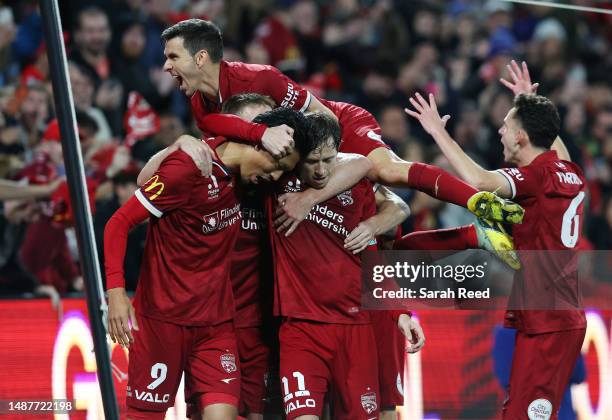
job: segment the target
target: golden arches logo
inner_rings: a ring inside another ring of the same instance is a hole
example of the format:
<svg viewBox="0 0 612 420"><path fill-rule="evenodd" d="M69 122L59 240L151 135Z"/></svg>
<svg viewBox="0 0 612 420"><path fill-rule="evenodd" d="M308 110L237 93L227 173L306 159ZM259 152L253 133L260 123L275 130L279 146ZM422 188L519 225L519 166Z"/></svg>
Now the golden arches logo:
<svg viewBox="0 0 612 420"><path fill-rule="evenodd" d="M163 192L164 188L164 184L161 182L159 182L159 175L155 175L149 179L145 184L145 185L150 184L145 188L145 192L151 192L149 191L156 189L154 188L159 188L159 190L150 196L149 199L151 201L155 199Z"/></svg>

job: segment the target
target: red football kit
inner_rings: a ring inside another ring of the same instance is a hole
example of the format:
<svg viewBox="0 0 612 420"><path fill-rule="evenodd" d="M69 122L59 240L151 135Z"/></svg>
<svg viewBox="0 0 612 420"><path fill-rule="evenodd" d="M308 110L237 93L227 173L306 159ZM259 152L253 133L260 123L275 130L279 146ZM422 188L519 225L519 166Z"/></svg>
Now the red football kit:
<svg viewBox="0 0 612 420"><path fill-rule="evenodd" d="M212 177L202 177L191 158L180 150L167 157L156 172L110 220L105 231L105 263L108 289L124 287L123 261L129 228L149 218L149 224L142 266L134 303L140 330L133 330L134 342L130 348L129 375L127 397L128 415L142 419L142 412L148 412L147 418L162 418L166 409L174 404L174 399L182 374L186 373L186 388L191 396L201 407L220 402L237 405L240 389L239 364L233 325L234 307L230 279L229 256L233 250L240 223L240 206L236 192L234 178L217 157L213 163Z"/></svg>
<svg viewBox="0 0 612 420"><path fill-rule="evenodd" d="M361 271L360 256L348 252L344 247L344 240L357 225L375 213L375 202L371 182L363 180L352 188L316 206L290 237L271 229L272 248L275 265L275 313L284 317L279 336L280 346L280 376L287 418L292 419L301 415L321 415L325 396L329 390L333 419L377 419L379 409L378 390L378 376L375 341L368 314L360 309L361 291ZM287 174L277 182L277 194L300 191L305 187L296 176ZM270 221L273 209L269 208Z"/></svg>
<svg viewBox="0 0 612 420"><path fill-rule="evenodd" d="M216 135L259 142L267 126L245 121L234 115L220 114L223 102L237 94L248 92L270 96L278 106L290 108L303 112L309 107L312 97L310 92L289 78L272 66L234 62L229 62L221 60L218 97L213 101L196 91L191 98L191 107L198 126L206 135ZM337 116L342 129L342 141L339 151L347 153L357 153L366 156L373 150L380 147L389 148L382 140L380 127L374 117L365 109L346 103L329 101L318 99Z"/></svg>
<svg viewBox="0 0 612 420"><path fill-rule="evenodd" d="M581 170L575 163L559 160L555 151L547 151L534 159L529 165L519 168L508 168L500 170L510 185L513 199L525 209L525 217L522 224L513 226L513 235L516 248L521 254L522 269L516 273L506 318L506 326L518 329L510 381L509 397L504 405L504 419L531 418L556 419L559 405L580 352L586 329L586 318L581 308L577 272L577 247L580 237L586 182Z"/></svg>
<svg viewBox="0 0 612 420"><path fill-rule="evenodd" d="M231 269L231 280L236 306L235 325L241 373L241 412L262 414L265 410L267 399L274 390L278 391L278 387L273 387L278 374L278 359L277 324L272 321L273 283L273 274L271 253L264 202L270 191L268 186L263 185L245 190L241 200L242 221L232 258Z"/></svg>

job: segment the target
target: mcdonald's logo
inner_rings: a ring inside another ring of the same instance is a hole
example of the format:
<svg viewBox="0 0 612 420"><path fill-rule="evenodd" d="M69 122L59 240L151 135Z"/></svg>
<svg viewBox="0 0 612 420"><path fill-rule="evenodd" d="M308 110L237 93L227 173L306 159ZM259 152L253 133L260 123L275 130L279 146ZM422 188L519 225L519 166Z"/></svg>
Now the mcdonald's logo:
<svg viewBox="0 0 612 420"><path fill-rule="evenodd" d="M159 175L155 175L149 179L146 183L145 185L150 184L145 188L145 192L149 192L158 188L158 190L150 195L149 200L152 200L151 201L155 199L162 193L164 189L164 185L163 183L158 181L159 179Z"/></svg>

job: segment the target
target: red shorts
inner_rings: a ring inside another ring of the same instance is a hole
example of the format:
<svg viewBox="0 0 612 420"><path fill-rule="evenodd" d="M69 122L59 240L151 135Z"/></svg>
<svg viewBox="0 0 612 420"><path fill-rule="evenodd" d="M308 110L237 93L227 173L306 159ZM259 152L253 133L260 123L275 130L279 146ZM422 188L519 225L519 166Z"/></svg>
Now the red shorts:
<svg viewBox="0 0 612 420"><path fill-rule="evenodd" d="M317 323L308 321L288 320L283 323L280 330L280 365L281 387L284 397L285 412L288 420L304 415L315 415L321 417L326 393L331 389L330 400L332 418L340 420L353 419L378 419L379 410L378 397L378 372L377 368L374 335L370 324L350 325Z"/></svg>
<svg viewBox="0 0 612 420"><path fill-rule="evenodd" d="M127 391L128 417L132 413L135 418L141 418L141 411L162 412L174 405L174 400L183 372L185 372L185 389L189 391L188 396L197 402L200 407L216 403L225 403L237 406L240 393L240 368L237 356L236 340L232 322L226 322L215 326L199 327L187 327L140 316L138 317L139 331L133 330L135 341L130 348L128 372L129 377ZM151 413L150 418L155 416Z"/></svg>
<svg viewBox="0 0 612 420"><path fill-rule="evenodd" d="M581 350L586 330L586 328L571 330L529 335L517 330L515 347L510 378L509 395L504 403L503 412L503 418L512 420L527 419L535 419L542 420L557 419L558 411L563 395L569 384L571 375Z"/></svg>
<svg viewBox="0 0 612 420"><path fill-rule="evenodd" d="M381 129L374 116L364 109L355 105L343 104L342 108L336 113L342 128L342 138L339 151L345 153L354 153L366 156L375 149L382 147L389 148L383 141L381 135Z"/></svg>
<svg viewBox="0 0 612 420"><path fill-rule="evenodd" d="M403 375L404 371L405 351L406 345L404 336L399 329L396 322L393 317L393 313L389 311L370 311L370 316L376 341L378 357L379 380L380 390L380 403L381 411L388 410L395 410L395 406L402 406L404 403Z"/></svg>
<svg viewBox="0 0 612 420"><path fill-rule="evenodd" d="M271 348L271 344L262 335L262 327L251 327L247 328L236 328L236 332L238 351L240 358L241 379L242 383L241 388L241 403L240 412L249 414L252 413L263 414L266 406L266 400L269 398L271 390L274 389L278 392L278 386L274 386L278 381L278 370L276 367L278 361L277 351Z"/></svg>

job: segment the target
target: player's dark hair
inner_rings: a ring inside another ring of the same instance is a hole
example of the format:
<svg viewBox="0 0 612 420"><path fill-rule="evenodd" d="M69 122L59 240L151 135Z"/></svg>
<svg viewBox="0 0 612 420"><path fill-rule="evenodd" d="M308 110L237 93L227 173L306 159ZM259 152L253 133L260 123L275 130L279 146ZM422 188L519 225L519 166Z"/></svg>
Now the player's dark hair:
<svg viewBox="0 0 612 420"><path fill-rule="evenodd" d="M560 118L557 110L553 103L547 98L543 96L532 94L520 94L514 100L514 106L516 110L515 117L521 126L526 132L529 137L530 142L534 145L541 148L549 149L558 135L560 130Z"/></svg>
<svg viewBox="0 0 612 420"><path fill-rule="evenodd" d="M268 106L273 109L277 106L272 98L268 96L254 93L242 93L232 96L230 99L223 103L222 110L223 113L237 115L245 106Z"/></svg>
<svg viewBox="0 0 612 420"><path fill-rule="evenodd" d="M315 148L308 133L308 129L309 127L305 116L301 113L292 109L280 107L261 114L254 118L253 122L267 125L269 127L279 126L284 124L294 129L293 137L296 148L300 154L301 158L307 155Z"/></svg>
<svg viewBox="0 0 612 420"><path fill-rule="evenodd" d="M199 19L188 19L180 22L166 29L162 32L161 37L165 42L177 37L182 37L184 47L193 57L199 50L206 50L211 58L212 63L218 63L221 59L223 55L223 43L221 31L213 22Z"/></svg>
<svg viewBox="0 0 612 420"><path fill-rule="evenodd" d="M339 147L341 139L341 129L339 123L334 118L327 114L321 113L313 113L306 117L308 124L308 135L312 138L310 142L314 144L313 151L326 145L332 145L337 151Z"/></svg>

